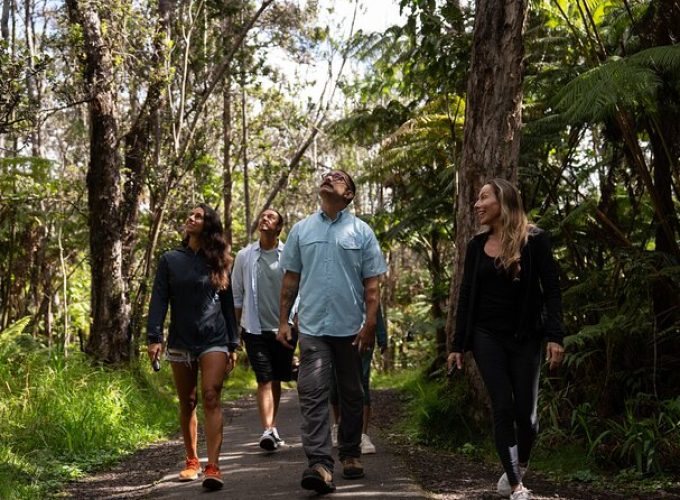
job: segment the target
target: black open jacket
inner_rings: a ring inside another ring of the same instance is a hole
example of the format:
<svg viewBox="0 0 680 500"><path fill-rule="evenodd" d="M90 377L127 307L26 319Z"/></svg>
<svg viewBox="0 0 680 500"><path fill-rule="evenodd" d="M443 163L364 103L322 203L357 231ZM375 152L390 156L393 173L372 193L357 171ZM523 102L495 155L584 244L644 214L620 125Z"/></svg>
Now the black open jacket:
<svg viewBox="0 0 680 500"><path fill-rule="evenodd" d="M562 321L561 293L559 285L559 269L553 257L549 235L544 230L534 227L530 231L528 241L521 252L521 261L520 288L523 299L520 308L518 326L514 336L518 341L539 337L562 345L564 335ZM489 232L474 236L467 245L463 278L459 294L455 333L453 341L452 352L463 352L471 349L475 325L478 294L477 275L479 264Z"/></svg>
<svg viewBox="0 0 680 500"><path fill-rule="evenodd" d="M210 270L203 251L194 252L188 247L181 247L163 254L159 261L152 292L147 324L147 343L159 343L163 341L163 326L169 305L171 313L167 347L185 350L198 354L211 347L226 346L233 352L239 344L231 283L226 290L216 291L210 280Z"/></svg>

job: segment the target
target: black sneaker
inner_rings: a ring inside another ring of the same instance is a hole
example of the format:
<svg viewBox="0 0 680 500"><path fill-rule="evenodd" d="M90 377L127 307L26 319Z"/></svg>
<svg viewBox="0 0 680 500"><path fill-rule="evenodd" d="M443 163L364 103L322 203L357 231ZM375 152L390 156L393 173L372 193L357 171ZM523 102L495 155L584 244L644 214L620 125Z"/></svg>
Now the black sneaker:
<svg viewBox="0 0 680 500"><path fill-rule="evenodd" d="M278 446L275 438L271 430L269 429L264 431L259 441L259 446L263 449L267 451L272 451L276 450L277 446Z"/></svg>
<svg viewBox="0 0 680 500"><path fill-rule="evenodd" d="M336 488L333 482L333 477L331 472L324 466L320 464L315 464L315 465L305 470L302 475L301 486L303 489L316 491L319 494L324 494L333 492Z"/></svg>

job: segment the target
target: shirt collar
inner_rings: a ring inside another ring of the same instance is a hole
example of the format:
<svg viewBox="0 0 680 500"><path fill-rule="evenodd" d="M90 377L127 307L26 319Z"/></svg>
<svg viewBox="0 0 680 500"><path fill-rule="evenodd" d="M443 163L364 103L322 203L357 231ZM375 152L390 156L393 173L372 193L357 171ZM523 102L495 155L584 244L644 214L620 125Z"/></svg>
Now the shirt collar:
<svg viewBox="0 0 680 500"><path fill-rule="evenodd" d="M348 216L345 214L349 214L349 205L342 209L344 210L339 211L335 220L331 220L323 211L324 210L319 210L319 215L322 221L328 221L331 223L337 222L342 219L342 218Z"/></svg>
<svg viewBox="0 0 680 500"><path fill-rule="evenodd" d="M253 244L253 250L259 252L261 251L260 243L257 239ZM276 249L279 253L283 250L284 245L283 242L282 243L280 239L276 239L278 243Z"/></svg>

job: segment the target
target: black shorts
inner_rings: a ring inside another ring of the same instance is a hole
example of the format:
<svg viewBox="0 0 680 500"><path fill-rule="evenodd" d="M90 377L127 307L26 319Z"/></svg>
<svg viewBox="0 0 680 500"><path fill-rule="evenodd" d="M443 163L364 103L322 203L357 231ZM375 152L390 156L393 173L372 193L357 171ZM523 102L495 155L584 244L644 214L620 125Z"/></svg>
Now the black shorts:
<svg viewBox="0 0 680 500"><path fill-rule="evenodd" d="M292 362L294 350L297 340L297 332L292 328L293 339L290 343L293 347L293 349L289 349L276 340L276 332L263 332L260 334L254 334L244 331L242 337L244 341L249 361L255 373L257 382L261 383L272 381L290 381L292 378Z"/></svg>

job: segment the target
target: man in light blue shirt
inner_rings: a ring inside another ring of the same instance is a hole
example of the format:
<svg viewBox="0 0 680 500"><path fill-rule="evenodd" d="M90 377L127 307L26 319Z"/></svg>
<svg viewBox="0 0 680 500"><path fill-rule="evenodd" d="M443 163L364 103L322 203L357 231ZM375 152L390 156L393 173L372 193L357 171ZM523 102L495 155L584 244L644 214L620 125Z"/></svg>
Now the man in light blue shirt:
<svg viewBox="0 0 680 500"><path fill-rule="evenodd" d="M293 351L276 341L279 317L279 298L283 275L283 271L278 262L285 246L277 239L283 227L283 218L277 210L268 209L263 211L258 220L259 240L239 251L236 257L232 274L232 285L236 318L242 328L242 336L250 363L255 373L257 381L257 402L262 425L264 429L258 445L268 451L273 451L283 444L276 427L276 417L281 395L281 381L291 381Z"/></svg>
<svg viewBox="0 0 680 500"><path fill-rule="evenodd" d="M375 235L367 224L350 213L347 207L355 195L355 184L349 175L341 170L335 170L323 176L319 190L321 210L297 223L289 234L281 262L285 271L281 293L278 340L287 346L292 340L287 313L299 292L298 320L300 335L300 363L298 377L298 390L302 420L302 441L308 460L308 468L303 472L301 486L322 493L334 491L328 402L330 371L334 368L340 396L339 457L343 467L343 477L351 479L363 477L364 471L360 460L363 413L363 393L361 373L361 354L374 347L379 295L379 276L385 273L387 268Z"/></svg>

